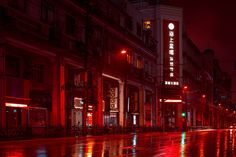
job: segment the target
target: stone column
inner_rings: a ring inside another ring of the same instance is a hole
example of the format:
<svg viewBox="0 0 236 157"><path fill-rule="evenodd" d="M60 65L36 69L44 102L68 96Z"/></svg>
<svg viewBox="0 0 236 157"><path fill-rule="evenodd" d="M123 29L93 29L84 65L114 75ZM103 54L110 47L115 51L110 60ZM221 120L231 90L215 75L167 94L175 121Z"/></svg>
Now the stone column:
<svg viewBox="0 0 236 157"><path fill-rule="evenodd" d="M65 121L66 117L65 119L66 114L65 109L65 65L63 61L63 58L60 58L59 69L59 76L60 84L59 82L60 92L59 96L60 104L59 102L60 106L60 112L59 110L60 120L59 125L63 127L65 127Z"/></svg>
<svg viewBox="0 0 236 157"><path fill-rule="evenodd" d="M125 94L124 96L125 85L124 87L124 82L119 81L119 103L120 101L119 108L119 122L120 126L123 126L121 127L125 126L125 120L123 119L127 118L124 116L126 116L124 110L125 105L124 100Z"/></svg>
<svg viewBox="0 0 236 157"><path fill-rule="evenodd" d="M59 67L58 69L59 65L59 58L55 58L55 59L52 63L52 87L53 85L52 90L52 110L50 116L50 125L53 126L58 126L59 124L59 117L60 113L59 110L60 112L59 103L60 103L59 99L59 95L58 91L60 91L59 84L60 84L59 79Z"/></svg>
<svg viewBox="0 0 236 157"><path fill-rule="evenodd" d="M5 48L0 45L0 128L5 128L6 126L6 115L5 98L5 90L6 86L5 79Z"/></svg>
<svg viewBox="0 0 236 157"><path fill-rule="evenodd" d="M139 126L144 126L144 118L145 120L144 115L145 117L144 112L144 104L146 100L145 99L145 91L143 86L142 85L139 89Z"/></svg>
<svg viewBox="0 0 236 157"><path fill-rule="evenodd" d="M103 127L103 86L102 75L100 75L98 74L96 78L95 78L97 82L97 93L95 93L97 96L98 104L95 105L97 105L96 108L95 115L93 116L95 124L94 122L94 124L101 127L102 125Z"/></svg>
<svg viewBox="0 0 236 157"><path fill-rule="evenodd" d="M184 120L183 122L184 118L182 117L182 113L183 103L179 104L175 104L177 105L176 108L177 106L176 120L176 126L177 126L179 131L182 131L183 127Z"/></svg>

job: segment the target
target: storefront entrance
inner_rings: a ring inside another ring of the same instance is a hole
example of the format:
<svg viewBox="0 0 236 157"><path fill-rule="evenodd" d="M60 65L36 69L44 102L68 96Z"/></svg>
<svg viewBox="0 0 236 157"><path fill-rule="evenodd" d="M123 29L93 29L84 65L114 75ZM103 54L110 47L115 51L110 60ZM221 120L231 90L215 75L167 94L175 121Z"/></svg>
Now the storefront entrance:
<svg viewBox="0 0 236 157"><path fill-rule="evenodd" d="M83 113L82 115L82 110L73 109L72 112L72 126L77 127L81 127L82 125L83 120L82 122L83 119L82 118Z"/></svg>
<svg viewBox="0 0 236 157"><path fill-rule="evenodd" d="M170 130L178 128L177 127L177 104L165 104L164 119L164 124L166 129L170 129Z"/></svg>
<svg viewBox="0 0 236 157"><path fill-rule="evenodd" d="M104 112L104 125L107 126L117 126L118 122L118 117L119 119L118 114L118 112L109 112L111 113L107 113L105 114Z"/></svg>
<svg viewBox="0 0 236 157"><path fill-rule="evenodd" d="M12 128L21 127L22 123L21 122L22 117L21 112L22 109L14 108L6 108L6 116L7 124L6 122L7 128Z"/></svg>
<svg viewBox="0 0 236 157"><path fill-rule="evenodd" d="M104 110L104 126L118 126L119 124L119 89L119 85L118 81L106 78L106 80L104 77L103 88L103 92Z"/></svg>

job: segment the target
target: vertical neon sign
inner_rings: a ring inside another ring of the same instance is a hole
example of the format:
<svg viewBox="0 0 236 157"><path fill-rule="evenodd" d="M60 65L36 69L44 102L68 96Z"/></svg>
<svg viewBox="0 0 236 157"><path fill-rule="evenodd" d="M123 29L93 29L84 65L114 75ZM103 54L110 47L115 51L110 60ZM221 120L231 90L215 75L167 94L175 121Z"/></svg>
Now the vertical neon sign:
<svg viewBox="0 0 236 157"><path fill-rule="evenodd" d="M179 25L178 21L175 21L163 20L163 54L163 67L164 65L163 71L165 83L165 85L179 85Z"/></svg>

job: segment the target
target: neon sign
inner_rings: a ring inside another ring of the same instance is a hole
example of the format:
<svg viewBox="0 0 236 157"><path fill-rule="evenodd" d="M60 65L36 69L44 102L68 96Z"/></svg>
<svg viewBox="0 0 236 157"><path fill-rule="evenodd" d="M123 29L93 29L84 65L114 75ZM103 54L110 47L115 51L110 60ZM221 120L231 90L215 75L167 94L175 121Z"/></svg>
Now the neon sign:
<svg viewBox="0 0 236 157"><path fill-rule="evenodd" d="M179 25L178 21L163 20L163 44L164 42L163 49L163 53L164 51L163 58L163 66L165 67L163 70L164 81L165 85L172 86L179 86Z"/></svg>
<svg viewBox="0 0 236 157"><path fill-rule="evenodd" d="M175 25L173 23L169 23L168 25L169 33L169 71L170 71L169 75L170 77L174 77L174 52L175 54L174 49L175 44L174 41L174 31Z"/></svg>
<svg viewBox="0 0 236 157"><path fill-rule="evenodd" d="M172 103L178 103L183 101L180 99L164 99L163 102ZM159 102L162 102L162 99L159 99Z"/></svg>

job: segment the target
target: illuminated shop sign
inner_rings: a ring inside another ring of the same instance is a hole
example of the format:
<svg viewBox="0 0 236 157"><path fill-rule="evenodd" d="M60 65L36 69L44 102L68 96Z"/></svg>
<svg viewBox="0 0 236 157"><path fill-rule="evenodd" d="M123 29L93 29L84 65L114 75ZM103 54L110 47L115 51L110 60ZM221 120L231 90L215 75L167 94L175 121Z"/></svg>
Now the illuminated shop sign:
<svg viewBox="0 0 236 157"><path fill-rule="evenodd" d="M113 110L118 110L118 88L116 87L112 87L114 88L110 88L110 109Z"/></svg>
<svg viewBox="0 0 236 157"><path fill-rule="evenodd" d="M84 105L82 98L76 97L74 97L74 108L77 109L83 109L83 103Z"/></svg>
<svg viewBox="0 0 236 157"><path fill-rule="evenodd" d="M177 81L165 81L165 85L179 85L179 82Z"/></svg>
<svg viewBox="0 0 236 157"><path fill-rule="evenodd" d="M23 104L11 103L5 103L5 106L8 107L22 107L23 108L28 107L27 104Z"/></svg>
<svg viewBox="0 0 236 157"><path fill-rule="evenodd" d="M183 101L180 99L163 99L163 102L172 103L179 103ZM159 102L162 102L162 99L159 99Z"/></svg>
<svg viewBox="0 0 236 157"><path fill-rule="evenodd" d="M164 61L163 63L164 69L163 73L164 75L165 85L167 85L178 86L179 84L179 43L179 23L176 21L163 20L163 30L164 28L163 34L163 38L164 46L163 44L164 52L163 57Z"/></svg>
<svg viewBox="0 0 236 157"><path fill-rule="evenodd" d="M169 23L168 25L169 35L169 75L170 77L174 77L174 52L175 54L174 47L175 46L174 39L174 29L175 25L173 23Z"/></svg>

